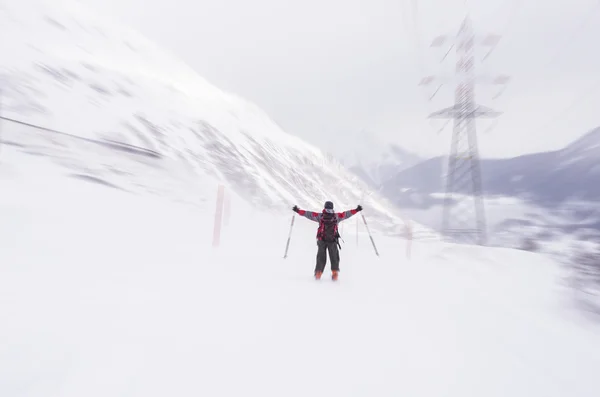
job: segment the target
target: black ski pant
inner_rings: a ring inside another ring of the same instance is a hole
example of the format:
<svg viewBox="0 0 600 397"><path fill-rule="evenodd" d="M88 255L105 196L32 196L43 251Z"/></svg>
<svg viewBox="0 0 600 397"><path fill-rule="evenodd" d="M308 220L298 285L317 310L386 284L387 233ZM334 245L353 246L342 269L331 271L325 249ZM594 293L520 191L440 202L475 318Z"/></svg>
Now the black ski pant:
<svg viewBox="0 0 600 397"><path fill-rule="evenodd" d="M327 261L327 251L329 252L329 256L331 263L331 271L339 271L339 265L340 259L339 250L336 242L329 242L318 240L317 242L318 250L316 260L316 264L315 273L318 271L323 272L325 268Z"/></svg>

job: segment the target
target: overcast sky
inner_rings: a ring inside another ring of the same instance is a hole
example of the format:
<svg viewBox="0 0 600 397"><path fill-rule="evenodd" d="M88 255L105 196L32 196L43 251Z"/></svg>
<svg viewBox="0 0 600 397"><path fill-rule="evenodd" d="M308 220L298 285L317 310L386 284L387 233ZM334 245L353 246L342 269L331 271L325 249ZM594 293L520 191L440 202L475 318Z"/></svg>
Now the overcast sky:
<svg viewBox="0 0 600 397"><path fill-rule="evenodd" d="M451 123L438 135L442 121L428 122L427 113L452 104L452 86L446 85L431 102L427 98L433 92L416 86L422 76L435 73L452 74L455 57L451 56L441 63L445 50L429 48L432 37L442 34L454 34L468 10L478 34L495 33L504 35L499 44L485 62L477 64L478 73L511 75L512 81L500 97L492 99L497 89L482 85L476 91L480 103L504 112L496 121L478 121L480 152L485 157L509 156L561 147L600 123L600 61L597 39L600 35L600 0L364 0L80 0L136 29L185 61L201 75L222 89L236 93L256 103L286 130L324 148L343 147L358 139L362 130L426 156L445 154L449 149ZM477 58L482 59L487 50L480 48Z"/></svg>

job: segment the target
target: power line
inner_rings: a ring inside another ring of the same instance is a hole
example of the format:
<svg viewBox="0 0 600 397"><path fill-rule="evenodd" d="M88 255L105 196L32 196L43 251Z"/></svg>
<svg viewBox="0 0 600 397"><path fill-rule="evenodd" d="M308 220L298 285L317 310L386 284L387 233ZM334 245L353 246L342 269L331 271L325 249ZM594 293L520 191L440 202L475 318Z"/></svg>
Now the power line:
<svg viewBox="0 0 600 397"><path fill-rule="evenodd" d="M549 70L553 64L565 59L564 51L571 47L574 38L590 21L596 14L594 11L600 10L600 1L597 1L589 8L579 20L579 22L576 27L568 36L568 38L565 43L561 46L559 48L551 59L543 64L542 67L545 71ZM559 71L563 71L560 68Z"/></svg>
<svg viewBox="0 0 600 397"><path fill-rule="evenodd" d="M576 96L574 100L571 101L570 104L559 113L554 116L549 122L545 123L539 127L534 129L533 131L537 132L548 128L555 123L556 120L568 114L585 98L592 94L596 89L600 89L600 78L598 78L593 85L587 87L580 95Z"/></svg>
<svg viewBox="0 0 600 397"><path fill-rule="evenodd" d="M598 11L600 5L600 1L597 1L582 15L575 29L571 31L565 43L559 48L551 59L543 65L543 70L548 70L550 66L565 58L564 51L570 47L575 36L589 23L592 18L596 15L594 11ZM515 0L511 12L509 19L503 30L503 35L507 31L509 27L515 19L515 15L517 15L517 12L521 7L524 1L520 0ZM486 59L497 46L486 55L482 61Z"/></svg>
<svg viewBox="0 0 600 397"><path fill-rule="evenodd" d="M600 2L596 2L585 14L576 27L569 36L566 42L560 48L556 53L554 57L546 65L546 66L554 63L565 58L564 51L570 47L571 47L573 37L582 30L595 15L595 11L598 11L600 8Z"/></svg>
<svg viewBox="0 0 600 397"><path fill-rule="evenodd" d="M516 16L520 10L523 4L523 0L514 0L512 6L510 10L508 19L503 28L500 32L500 36L504 37L509 28L514 22ZM497 47L497 46L503 42L498 42L500 43L493 48L482 60L482 62L486 60ZM500 6L496 11L501 8ZM503 41L506 42L506 40Z"/></svg>
<svg viewBox="0 0 600 397"><path fill-rule="evenodd" d="M419 73L423 76L425 74L424 70L425 70L421 45L419 24L418 19L418 0L402 0L401 4L402 10L402 16L405 33L410 42L410 47L412 48L413 58ZM423 92L424 105L426 113L430 113L432 109L427 94ZM435 130L430 120L425 128L432 130L433 132ZM412 25L409 24L409 21L408 17L410 13Z"/></svg>
<svg viewBox="0 0 600 397"><path fill-rule="evenodd" d="M600 8L600 1L594 3L580 19L576 27L569 36L565 44L559 48L554 57L551 58L551 61L547 62L545 69L547 70L549 65L551 65L565 58L563 51L571 45L574 37L578 33L585 27L596 14L594 11L598 11ZM556 121L573 111L578 104L600 87L600 77L591 85L587 85L580 94L575 97L562 111L552 117L549 122L545 122L533 131L537 132L550 127L555 124ZM559 69L561 72L563 69Z"/></svg>
<svg viewBox="0 0 600 397"><path fill-rule="evenodd" d="M570 31L564 44L560 46L552 58L541 67L545 70L549 70L552 66L565 58L564 52L572 45L574 37L582 31L597 14L596 13L600 8L600 1L596 1L593 5L589 7L583 15L579 18L575 28ZM546 128L552 124L559 118L572 111L577 104L592 93L594 89L600 85L600 79L586 89L578 96L562 111L558 114L554 116L550 122L544 124L534 131ZM515 15L517 10L522 2L520 2L513 6L513 15ZM569 63L563 63L563 67L558 69L555 73L565 70L564 69Z"/></svg>

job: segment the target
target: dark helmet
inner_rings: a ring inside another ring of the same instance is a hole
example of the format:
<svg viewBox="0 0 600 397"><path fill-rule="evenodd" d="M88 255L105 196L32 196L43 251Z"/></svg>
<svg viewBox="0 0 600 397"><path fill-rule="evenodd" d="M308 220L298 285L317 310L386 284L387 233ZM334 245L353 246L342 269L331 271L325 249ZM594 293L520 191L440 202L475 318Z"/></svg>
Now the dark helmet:
<svg viewBox="0 0 600 397"><path fill-rule="evenodd" d="M327 209L333 209L334 207L333 202L329 201L326 201L324 205L324 208Z"/></svg>

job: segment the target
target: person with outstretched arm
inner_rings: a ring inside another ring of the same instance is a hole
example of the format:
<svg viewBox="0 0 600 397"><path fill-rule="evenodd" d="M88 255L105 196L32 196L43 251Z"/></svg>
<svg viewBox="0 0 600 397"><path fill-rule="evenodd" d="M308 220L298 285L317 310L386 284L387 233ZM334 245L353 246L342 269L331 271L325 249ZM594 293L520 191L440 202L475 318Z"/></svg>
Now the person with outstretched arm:
<svg viewBox="0 0 600 397"><path fill-rule="evenodd" d="M292 210L308 219L319 223L319 227L317 231L317 243L318 249L316 259L316 265L314 274L317 281L321 278L327 262L327 251L328 251L331 264L332 276L333 281L338 279L340 258L339 251L339 237L338 226L339 222L348 219L363 209L360 204L354 209L336 213L334 210L333 202L327 200L321 213L317 212L312 212L300 209L295 205Z"/></svg>

